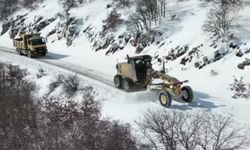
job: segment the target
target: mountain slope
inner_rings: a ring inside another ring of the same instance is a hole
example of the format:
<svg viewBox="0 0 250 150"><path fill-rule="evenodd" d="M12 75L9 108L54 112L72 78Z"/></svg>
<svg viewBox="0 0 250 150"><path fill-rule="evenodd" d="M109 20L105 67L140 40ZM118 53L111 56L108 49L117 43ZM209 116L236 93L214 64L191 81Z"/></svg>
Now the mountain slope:
<svg viewBox="0 0 250 150"><path fill-rule="evenodd" d="M233 110L238 119L250 122L246 114L250 105L249 97L236 99L232 98L235 92L230 90L230 84L234 83L234 75L237 80L244 76L243 81L247 90L245 93L249 92L248 84L250 84L250 66L246 66L244 70L237 68L238 64L244 62L246 58L250 59L249 47L250 32L249 25L249 8L250 6L248 1L244 1L244 6L240 10L233 29L236 34L228 43L224 43L220 40L213 42L210 34L203 30L203 26L207 19L211 6L199 0L180 1L176 0L172 1L167 4L167 16L161 20L161 23L152 23L152 29L149 33L145 31L137 40L129 30L127 23L136 10L133 4L128 7L119 7L110 0L95 0L90 2L86 2L76 8L72 8L67 14L63 8L57 0L53 1L46 0L38 8L31 11L23 9L13 14L10 18L14 24L7 32L0 37L0 45L7 47L13 48L12 41L9 37L9 33L14 36L18 32L22 30L38 31L48 39L49 56L56 58L55 62L59 60L99 71L106 76L111 81L116 72L115 67L116 62L124 60L127 54L131 55L144 54L149 54L154 57L153 63L155 69L161 69L162 65L157 60L166 60L167 72L181 80L189 80L189 85L195 90L195 99L194 106L186 104L182 105L174 105L174 107L184 110L192 109L194 107L200 107L208 110L212 109L221 112ZM104 33L103 28L106 20L109 15L115 9L123 21L112 29ZM236 56L237 52L241 50L245 54L241 57ZM218 52L224 54L218 57Z"/></svg>

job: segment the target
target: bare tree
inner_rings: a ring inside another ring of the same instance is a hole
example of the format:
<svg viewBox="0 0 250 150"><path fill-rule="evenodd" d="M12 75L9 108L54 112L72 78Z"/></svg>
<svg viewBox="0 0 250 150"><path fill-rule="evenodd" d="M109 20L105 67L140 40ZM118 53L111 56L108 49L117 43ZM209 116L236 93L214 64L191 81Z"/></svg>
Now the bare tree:
<svg viewBox="0 0 250 150"><path fill-rule="evenodd" d="M121 19L121 14L117 13L116 9L115 11L114 9L108 16L106 20L103 20L104 25L103 26L103 32L112 31L116 30L116 27L122 24L123 23L123 19Z"/></svg>
<svg viewBox="0 0 250 150"><path fill-rule="evenodd" d="M63 7L66 12L67 12L72 8L76 7L81 4L84 3L84 0L59 0L59 1Z"/></svg>
<svg viewBox="0 0 250 150"><path fill-rule="evenodd" d="M1 150L38 150L42 149L57 150L73 150L77 149L81 150L114 150L118 149L123 150L136 150L136 144L131 132L130 126L126 124L121 124L118 122L101 118L101 106L95 99L92 87L86 87L84 90L83 96L78 103L64 98L43 98L38 100L33 97L32 96L33 87L25 78L27 71L23 70L16 66L0 63L0 144ZM63 84L64 77L59 77L59 84Z"/></svg>
<svg viewBox="0 0 250 150"><path fill-rule="evenodd" d="M132 0L114 0L114 2L116 2L118 7L128 7L130 4Z"/></svg>
<svg viewBox="0 0 250 150"><path fill-rule="evenodd" d="M136 13L130 15L129 20L127 23L127 25L129 32L133 34L135 36L137 36L143 33L143 32L147 32L151 30L153 25L161 24L162 23L162 19L167 17L167 8L168 0L140 0L136 1Z"/></svg>
<svg viewBox="0 0 250 150"><path fill-rule="evenodd" d="M241 79L237 79L235 76L234 79L234 83L232 84L230 84L230 90L235 94L231 97L236 99L239 98L244 98L246 99L250 97L250 84L248 83L244 83L244 78L242 77L239 78Z"/></svg>
<svg viewBox="0 0 250 150"><path fill-rule="evenodd" d="M215 150L228 149L233 150L240 149L244 148L249 145L249 140L246 133L244 128L237 127L231 116L227 117L221 115L217 115L205 113L186 113L178 112L175 110L169 110L171 111L155 112L149 111L144 115L143 119L138 122L137 123L145 138L150 142L152 147L157 150L158 149L174 150L178 149L193 150Z"/></svg>
<svg viewBox="0 0 250 150"><path fill-rule="evenodd" d="M169 150L176 150L177 148L177 135L175 131L175 126L177 121L178 122L182 119L181 115L175 115L175 113L169 114L165 112L164 115L162 112L161 114L155 113L151 111L148 111L148 112L144 114L143 119L137 123L142 133L149 141L156 150L164 148L164 149Z"/></svg>
<svg viewBox="0 0 250 150"><path fill-rule="evenodd" d="M18 9L18 4L19 0L0 0L1 5L0 6L0 19L1 21L4 20L15 11Z"/></svg>
<svg viewBox="0 0 250 150"><path fill-rule="evenodd" d="M143 18L137 13L135 14L130 16L128 24L127 23L128 30L131 34L136 36L137 35L143 33L144 29L145 29L144 26L145 21L143 21Z"/></svg>
<svg viewBox="0 0 250 150"><path fill-rule="evenodd" d="M26 70L20 69L20 67L2 63L0 63L0 123L0 146L2 150L9 149L14 149L12 150L21 149L31 149L35 148L34 139L34 131L36 127L35 125L36 119L36 108L33 104L32 95L31 95L34 86L25 79L27 72Z"/></svg>
<svg viewBox="0 0 250 150"><path fill-rule="evenodd" d="M23 7L30 9L33 9L37 7L39 2L41 2L44 0L0 0L1 5L0 6L0 21L5 20L14 13L14 12Z"/></svg>
<svg viewBox="0 0 250 150"><path fill-rule="evenodd" d="M74 94L79 89L80 85L80 80L78 76L76 75L72 76L74 75L72 75L65 77L65 78L63 82L63 86L64 90L69 96Z"/></svg>
<svg viewBox="0 0 250 150"><path fill-rule="evenodd" d="M234 150L243 149L248 146L249 146L249 140L247 135L248 129L244 129L243 127L237 127L238 125L230 115L229 116L225 116L216 114L207 114L203 115L204 119L202 129L201 127L198 145L202 147L203 150L211 149L215 150L228 149Z"/></svg>
<svg viewBox="0 0 250 150"><path fill-rule="evenodd" d="M242 3L241 0L212 0L212 3L213 7L208 15L208 18L204 25L204 30L213 34L217 39L222 38L226 38L227 40L232 33L232 27L234 19L237 17L239 9L240 9Z"/></svg>

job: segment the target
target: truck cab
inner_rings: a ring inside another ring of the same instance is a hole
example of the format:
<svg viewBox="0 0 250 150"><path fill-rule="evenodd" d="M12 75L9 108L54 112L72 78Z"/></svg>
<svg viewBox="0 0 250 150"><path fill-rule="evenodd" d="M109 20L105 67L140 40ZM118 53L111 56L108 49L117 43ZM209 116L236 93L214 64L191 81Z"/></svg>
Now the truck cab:
<svg viewBox="0 0 250 150"><path fill-rule="evenodd" d="M41 37L33 37L27 40L28 44L27 42L28 47L30 50L34 50L34 51L38 50L42 51L40 50L45 50L47 49L46 42L45 38Z"/></svg>

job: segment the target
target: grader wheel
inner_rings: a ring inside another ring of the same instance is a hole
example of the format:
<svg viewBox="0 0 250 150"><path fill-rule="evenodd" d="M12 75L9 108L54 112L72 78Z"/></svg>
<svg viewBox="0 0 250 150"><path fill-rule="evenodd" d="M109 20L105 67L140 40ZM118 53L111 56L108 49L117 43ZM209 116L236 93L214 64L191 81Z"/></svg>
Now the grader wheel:
<svg viewBox="0 0 250 150"><path fill-rule="evenodd" d="M122 86L126 92L127 91L128 91L132 89L134 84L132 83L134 82L129 79L125 78L124 77Z"/></svg>
<svg viewBox="0 0 250 150"><path fill-rule="evenodd" d="M170 93L168 92L161 92L159 96L159 100L162 106L166 107L170 107L172 102L172 98Z"/></svg>
<svg viewBox="0 0 250 150"><path fill-rule="evenodd" d="M32 52L29 50L28 49L28 54L27 54L29 58L33 58Z"/></svg>
<svg viewBox="0 0 250 150"><path fill-rule="evenodd" d="M115 87L121 89L122 87L122 77L120 75L116 75L114 78L114 83Z"/></svg>
<svg viewBox="0 0 250 150"><path fill-rule="evenodd" d="M188 103L191 103L193 99L193 92L191 88L192 87L187 86L183 86L185 87L182 87L181 92L181 96L182 100Z"/></svg>

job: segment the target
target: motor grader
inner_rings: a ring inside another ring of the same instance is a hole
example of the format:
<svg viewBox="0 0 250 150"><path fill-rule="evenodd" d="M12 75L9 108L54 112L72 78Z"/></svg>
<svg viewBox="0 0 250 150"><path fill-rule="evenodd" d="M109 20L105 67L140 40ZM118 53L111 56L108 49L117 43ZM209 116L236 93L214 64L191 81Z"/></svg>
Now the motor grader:
<svg viewBox="0 0 250 150"><path fill-rule="evenodd" d="M142 56L131 57L127 56L127 62L117 63L116 67L117 71L117 73L114 77L114 84L116 88L123 89L126 91L134 91L139 88L147 89L151 90L155 90L159 92L159 100L162 106L167 107L171 106L172 100L174 98L183 100L185 102L191 103L193 99L193 93L192 89L188 86L182 86L189 81L186 81L188 80L182 82L175 78L166 74L164 70L165 70L165 63L163 63L163 71L155 71L152 67L152 57L149 55L140 55ZM157 81L158 83L154 82Z"/></svg>

